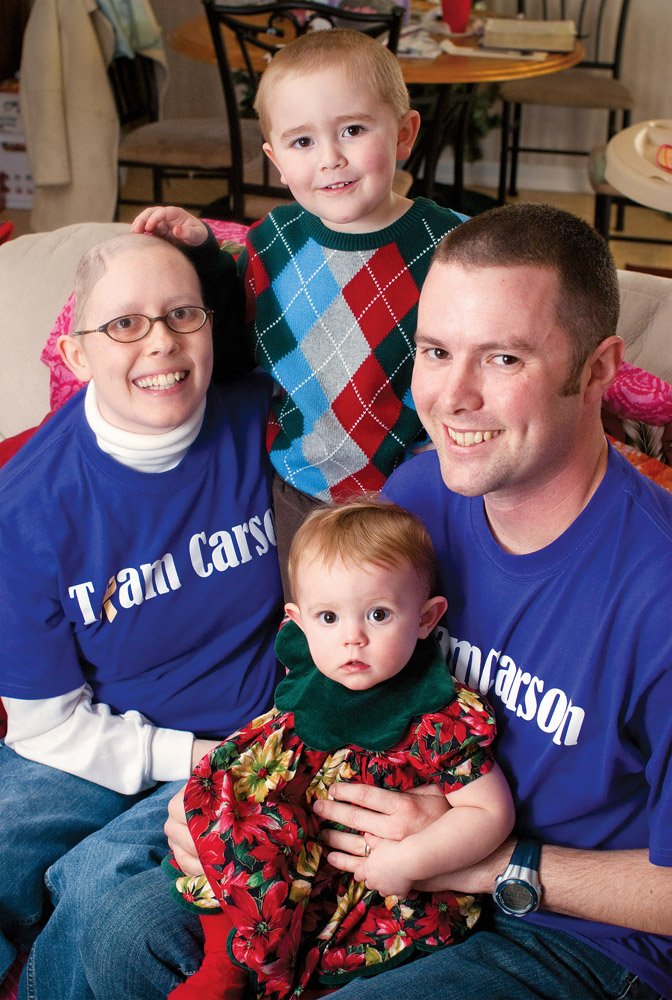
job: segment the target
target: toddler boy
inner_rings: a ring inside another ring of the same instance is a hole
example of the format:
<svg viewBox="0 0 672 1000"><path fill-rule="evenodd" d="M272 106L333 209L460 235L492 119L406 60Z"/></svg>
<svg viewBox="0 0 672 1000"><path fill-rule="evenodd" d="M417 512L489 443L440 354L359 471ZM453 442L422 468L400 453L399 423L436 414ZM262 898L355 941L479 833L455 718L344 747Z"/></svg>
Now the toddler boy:
<svg viewBox="0 0 672 1000"><path fill-rule="evenodd" d="M422 197L412 201L393 192L395 163L409 156L419 128L419 114L411 108L399 63L393 53L364 34L350 29L307 33L280 50L262 76L255 103L265 141L263 148L298 202L276 208L250 230L238 266L245 279L248 314L257 363L272 375L278 387L272 403L266 442L275 472L274 495L280 560L283 572L291 537L310 509L357 493L379 490L394 469L425 436L410 395L418 296L436 244L464 218ZM172 237L196 247L201 266L215 267L215 242L204 223L178 208L147 208L134 222L134 229Z"/></svg>

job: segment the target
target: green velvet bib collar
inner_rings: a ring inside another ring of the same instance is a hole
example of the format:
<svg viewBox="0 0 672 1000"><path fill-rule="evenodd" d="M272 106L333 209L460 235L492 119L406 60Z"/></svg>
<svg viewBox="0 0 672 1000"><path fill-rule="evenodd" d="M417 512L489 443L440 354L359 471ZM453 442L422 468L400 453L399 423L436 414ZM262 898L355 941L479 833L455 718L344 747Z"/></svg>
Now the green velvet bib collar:
<svg viewBox="0 0 672 1000"><path fill-rule="evenodd" d="M454 685L436 639L432 636L418 642L410 661L396 676L368 690L353 692L320 673L312 660L304 633L290 620L283 625L276 639L275 648L277 658L290 671L276 688L275 705L281 711L294 713L296 733L306 745L314 750L331 751L350 744L371 751L381 751L394 746L409 728L412 719L444 707L453 697Z"/></svg>

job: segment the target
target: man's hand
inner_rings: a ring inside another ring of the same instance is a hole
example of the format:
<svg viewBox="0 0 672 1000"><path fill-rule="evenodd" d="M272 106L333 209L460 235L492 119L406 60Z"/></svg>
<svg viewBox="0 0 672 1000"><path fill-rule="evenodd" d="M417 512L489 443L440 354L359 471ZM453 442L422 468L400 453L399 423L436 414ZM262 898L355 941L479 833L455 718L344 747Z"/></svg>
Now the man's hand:
<svg viewBox="0 0 672 1000"><path fill-rule="evenodd" d="M135 218L131 226L131 232L152 234L178 244L185 244L189 246L199 246L207 240L208 231L206 225L202 221L183 209L172 206L157 206L145 209Z"/></svg>
<svg viewBox="0 0 672 1000"><path fill-rule="evenodd" d="M321 819L339 824L359 833L350 833L323 828L321 835L324 842L334 849L328 856L329 862L341 870L354 872L353 861L361 862L364 852L363 834L372 835L366 839L373 851L375 839L397 842L431 824L450 808L444 795L437 786L426 785L403 793L357 783L337 782L329 788L330 799L318 799L312 808Z"/></svg>
<svg viewBox="0 0 672 1000"><path fill-rule="evenodd" d="M184 804L184 793L184 786L168 803L168 818L163 827L170 847L178 864L184 873L188 875L200 875L204 874L197 852L187 825Z"/></svg>

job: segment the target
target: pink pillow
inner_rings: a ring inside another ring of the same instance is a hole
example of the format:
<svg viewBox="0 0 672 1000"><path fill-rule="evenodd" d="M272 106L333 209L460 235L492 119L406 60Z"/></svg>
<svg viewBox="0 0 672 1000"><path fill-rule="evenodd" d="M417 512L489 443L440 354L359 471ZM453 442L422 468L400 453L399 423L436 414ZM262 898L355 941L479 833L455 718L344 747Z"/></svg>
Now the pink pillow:
<svg viewBox="0 0 672 1000"><path fill-rule="evenodd" d="M57 350L57 341L59 336L70 333L74 310L74 293L71 293L56 320L39 358L50 369L50 405L51 411L58 409L82 387L83 383L79 382L63 362ZM249 227L243 224L219 220L205 219L220 245L234 244L228 248L234 255L243 244Z"/></svg>
<svg viewBox="0 0 672 1000"><path fill-rule="evenodd" d="M616 378L603 397L603 403L606 409L623 419L639 421L655 426L664 426L672 421L672 386L654 375L626 362L622 362L617 371Z"/></svg>

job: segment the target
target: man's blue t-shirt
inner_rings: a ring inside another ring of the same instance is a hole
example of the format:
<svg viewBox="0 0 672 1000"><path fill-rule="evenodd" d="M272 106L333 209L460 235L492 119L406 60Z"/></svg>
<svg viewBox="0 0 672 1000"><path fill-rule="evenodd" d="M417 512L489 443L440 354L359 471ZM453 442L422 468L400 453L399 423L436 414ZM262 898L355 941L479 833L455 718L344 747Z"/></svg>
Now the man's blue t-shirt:
<svg viewBox="0 0 672 1000"><path fill-rule="evenodd" d="M387 496L420 516L432 537L441 566L454 675L489 698L499 723L496 755L510 783L516 804L517 833L532 836L546 843L599 850L647 848L652 864L672 867L672 774L669 767L672 737L672 496L636 471L611 449L607 472L593 498L571 527L549 546L528 555L509 555L495 541L487 524L483 499L458 496L443 484L436 452L425 453L398 468L383 489ZM665 994L670 989L672 939L565 917L541 910L527 919L579 936ZM616 893L636 893L637 886L613 886Z"/></svg>

